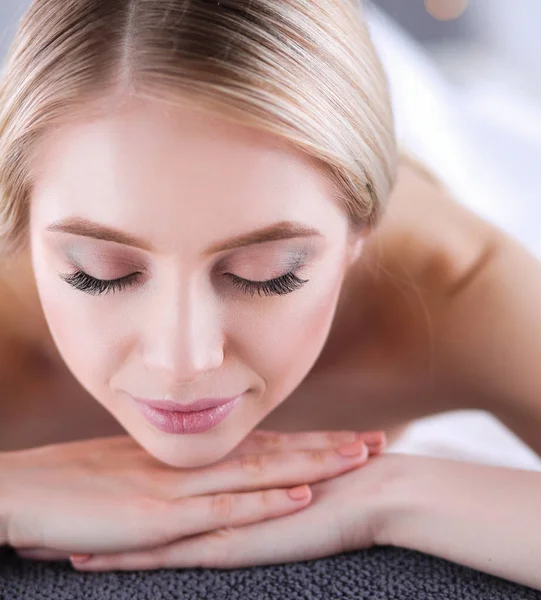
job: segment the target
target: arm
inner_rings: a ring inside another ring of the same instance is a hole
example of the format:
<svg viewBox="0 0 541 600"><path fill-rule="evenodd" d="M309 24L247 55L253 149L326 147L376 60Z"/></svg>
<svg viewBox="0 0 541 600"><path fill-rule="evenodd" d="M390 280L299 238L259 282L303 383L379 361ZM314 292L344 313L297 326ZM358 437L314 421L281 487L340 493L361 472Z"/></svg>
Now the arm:
<svg viewBox="0 0 541 600"><path fill-rule="evenodd" d="M541 473L537 472L423 456L395 455L394 474L388 487L385 500L386 512L377 541L377 545L393 545L426 553L524 585L541 590Z"/></svg>

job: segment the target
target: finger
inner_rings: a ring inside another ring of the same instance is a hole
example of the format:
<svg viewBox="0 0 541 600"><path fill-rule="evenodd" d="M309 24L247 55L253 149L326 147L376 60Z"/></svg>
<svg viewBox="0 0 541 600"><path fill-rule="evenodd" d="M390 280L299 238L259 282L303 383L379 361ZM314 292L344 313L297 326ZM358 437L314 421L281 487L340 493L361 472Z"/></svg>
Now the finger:
<svg viewBox="0 0 541 600"><path fill-rule="evenodd" d="M247 525L239 528L226 527L150 549L146 550L114 554L93 555L89 560L81 563L71 562L77 570L91 571L130 570L148 570L166 568L237 568L314 559L341 551L340 535L330 536L329 531L337 531L336 527L327 526L320 520L314 523L314 517L306 513L297 513L294 521L285 516L279 519ZM306 518L297 521L301 516Z"/></svg>
<svg viewBox="0 0 541 600"><path fill-rule="evenodd" d="M62 550L69 555L86 553L93 554L132 552L146 550L167 544L186 537L207 532L217 528L238 526L274 518L299 511L311 502L311 491L309 486L304 485L289 489L260 490L256 492L234 493L226 492L213 495L188 497L169 501L152 498L141 498L135 502L126 503L125 509L108 527L104 522L97 531L91 522L88 535L82 535L82 543L78 539Z"/></svg>
<svg viewBox="0 0 541 600"><path fill-rule="evenodd" d="M281 452L296 450L323 449L353 442L357 440L364 441L369 448L370 454L374 450L379 450L386 442L385 431L371 431L363 432L342 430L338 431L319 431L284 433L268 430L255 430L246 438L229 454L227 458L235 458L247 454Z"/></svg>
<svg viewBox="0 0 541 600"><path fill-rule="evenodd" d="M368 450L366 444L358 441L338 448L245 455L191 472L186 472L180 484L182 496L196 496L204 494L215 494L223 491L238 492L278 487L287 487L305 483L313 483L339 475L364 464L368 458ZM344 448L348 448L349 452L346 456L342 452ZM170 474L168 484L171 489Z"/></svg>
<svg viewBox="0 0 541 600"><path fill-rule="evenodd" d="M298 511L308 505L311 500L311 491L307 484L290 489L273 489L254 492L236 493L225 492L213 495L191 497L168 501L153 501L148 503L149 508L142 513L132 512L124 525L131 525L134 534L128 545L110 548L115 552L144 550L167 544L185 537L203 533L220 528L238 526L274 518ZM85 549L73 549L71 553L78 552L97 554L104 552L100 547L92 548L87 544ZM134 518L138 513L139 519Z"/></svg>
<svg viewBox="0 0 541 600"><path fill-rule="evenodd" d="M244 457L206 468L183 473L182 481L173 486L169 474L169 498L142 499L138 502L127 505L122 515L123 524L112 524L113 530L121 525L131 536L125 545L77 548L68 548L73 552L101 553L103 547L113 552L134 551L152 548L186 537L225 527L233 527L275 518L297 511L311 500L291 500L285 488L320 481L352 470L366 463L369 451L363 442L355 442L355 455L343 456L337 448L330 451L316 450L304 452L277 453ZM176 497L171 497L171 490L176 490ZM182 484L182 494L177 492ZM99 540L102 545L104 540L102 535ZM160 485L166 480L160 478Z"/></svg>
<svg viewBox="0 0 541 600"><path fill-rule="evenodd" d="M27 548L23 549L16 549L16 554L24 559L33 560L54 561L65 560L69 560L69 553L62 551L53 550L44 548Z"/></svg>
<svg viewBox="0 0 541 600"><path fill-rule="evenodd" d="M373 438L373 442L369 447L370 451L370 455L377 455L383 452L386 448L388 444L386 433L383 431L379 431L381 432L377 432L379 436L379 441L376 441L376 437Z"/></svg>

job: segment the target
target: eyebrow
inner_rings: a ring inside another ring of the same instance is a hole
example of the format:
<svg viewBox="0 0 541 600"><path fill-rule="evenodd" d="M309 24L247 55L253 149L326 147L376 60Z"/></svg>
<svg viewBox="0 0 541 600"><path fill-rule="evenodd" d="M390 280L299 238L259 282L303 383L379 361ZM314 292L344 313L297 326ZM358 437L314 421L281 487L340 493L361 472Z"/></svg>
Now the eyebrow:
<svg viewBox="0 0 541 600"><path fill-rule="evenodd" d="M317 229L295 221L281 221L262 228L231 238L215 243L204 252L205 256L228 250L261 243L295 238L316 236L323 237L322 233ZM146 240L137 236L79 217L70 217L53 223L46 227L46 231L67 233L121 244L141 249L150 252L155 252L153 246Z"/></svg>

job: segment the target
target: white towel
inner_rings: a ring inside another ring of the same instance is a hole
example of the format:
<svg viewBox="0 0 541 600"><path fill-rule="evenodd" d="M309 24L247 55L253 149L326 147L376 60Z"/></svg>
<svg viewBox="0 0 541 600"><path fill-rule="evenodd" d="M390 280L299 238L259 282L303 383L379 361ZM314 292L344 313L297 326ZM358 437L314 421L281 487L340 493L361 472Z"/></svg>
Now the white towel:
<svg viewBox="0 0 541 600"><path fill-rule="evenodd" d="M489 413L477 410L459 410L424 418L413 423L400 438L388 446L387 452L432 456L541 471L541 458L497 419Z"/></svg>

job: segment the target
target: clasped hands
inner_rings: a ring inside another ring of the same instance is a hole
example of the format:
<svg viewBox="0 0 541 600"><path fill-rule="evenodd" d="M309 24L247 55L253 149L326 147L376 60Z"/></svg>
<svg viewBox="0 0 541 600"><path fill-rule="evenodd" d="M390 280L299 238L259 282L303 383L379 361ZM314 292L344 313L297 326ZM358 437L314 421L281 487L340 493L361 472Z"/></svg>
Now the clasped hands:
<svg viewBox="0 0 541 600"><path fill-rule="evenodd" d="M386 475L380 463L393 457L382 453L386 444L384 433L347 431L284 433L255 430L221 461L199 469L178 469L159 462L127 435L58 444L0 455L0 477L9 491L2 530L7 533L1 542L12 546L21 557L40 560L72 560L73 567L82 571L136 570L168 568L234 568L308 560L376 545L381 514L379 497Z"/></svg>

